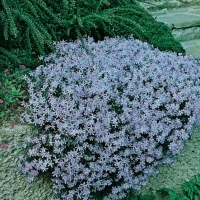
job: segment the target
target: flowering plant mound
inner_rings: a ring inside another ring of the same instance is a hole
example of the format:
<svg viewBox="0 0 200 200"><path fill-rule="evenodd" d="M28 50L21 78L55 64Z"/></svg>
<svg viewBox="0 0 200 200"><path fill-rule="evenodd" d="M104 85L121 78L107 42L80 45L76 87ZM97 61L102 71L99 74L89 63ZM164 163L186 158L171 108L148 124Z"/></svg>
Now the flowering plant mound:
<svg viewBox="0 0 200 200"><path fill-rule="evenodd" d="M147 183L149 177L158 173L156 166L162 163L173 163L174 155L180 152L184 145L184 141L188 138L193 125L200 111L199 101L200 83L200 64L190 56L178 56L174 53L162 52L142 42L131 37L128 39L117 37L115 38L107 38L103 41L95 43L92 38L83 39L89 51L82 48L80 40L68 43L64 41L55 43L56 53L44 58L45 65L40 66L34 71L24 77L27 82L30 96L29 102L23 104L29 112L23 114L22 121L40 127L35 133L27 139L24 152L20 157L19 169L28 175L31 182L40 171L48 171L52 173L54 186L54 199L93 199L96 192L103 191L104 199L120 199L126 196L131 188L138 190Z"/></svg>

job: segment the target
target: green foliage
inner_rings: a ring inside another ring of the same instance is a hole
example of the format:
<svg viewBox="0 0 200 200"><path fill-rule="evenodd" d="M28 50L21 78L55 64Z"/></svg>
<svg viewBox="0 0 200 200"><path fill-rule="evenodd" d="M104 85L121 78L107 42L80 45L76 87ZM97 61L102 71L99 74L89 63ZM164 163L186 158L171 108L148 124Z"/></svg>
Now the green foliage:
<svg viewBox="0 0 200 200"><path fill-rule="evenodd" d="M161 193L162 197L165 197L167 195L169 198L169 200L190 200L188 197L184 196L180 196L176 194L173 190L164 188L165 189L161 189L159 192Z"/></svg>
<svg viewBox="0 0 200 200"><path fill-rule="evenodd" d="M1 100L0 107L0 121L5 120L11 118L13 113L11 112L10 108L11 104L15 104L19 103L23 100L27 99L28 98L26 88L27 88L26 83L25 81L21 79L22 75L26 74L26 73L30 72L30 69L24 68L16 68L15 71L10 71L7 69L4 70L6 71L1 71L0 74L0 102Z"/></svg>
<svg viewBox="0 0 200 200"><path fill-rule="evenodd" d="M152 189L150 193L151 194L144 194L146 195L139 194L139 190L138 192L134 191L134 190L130 192L129 196L127 196L126 200L155 200L159 198L159 199L168 200L200 200L200 174L198 174L191 180L189 182L185 182L183 185L184 190L182 195L179 195L177 194L171 189L164 188L156 191L156 192L159 196L160 197L156 198L152 191Z"/></svg>
<svg viewBox="0 0 200 200"><path fill-rule="evenodd" d="M68 41L75 40L86 35L94 37L95 41L102 40L106 36L114 36L118 35L123 36L127 36L133 34L135 38L148 42L161 50L171 51L184 53L185 52L181 45L173 37L169 28L162 23L158 22L146 11L137 3L133 0L77 0L57 0L53 1L47 0L0 0L0 36L2 39L0 42L0 68L8 67L13 68L23 63L32 69L43 63L37 59L39 54L44 56L54 51L53 42L64 39Z"/></svg>
<svg viewBox="0 0 200 200"><path fill-rule="evenodd" d="M195 175L194 179L188 182L184 183L184 190L187 197L189 197L189 199L200 200L200 174L196 176Z"/></svg>
<svg viewBox="0 0 200 200"><path fill-rule="evenodd" d="M186 182L183 184L184 190L184 194L180 196L181 195L178 195L172 190L164 188L164 189L159 190L159 192L162 196L163 197L167 195L168 197L169 195L169 200L200 200L200 174L198 174L198 175L194 177L195 178L189 181L190 182Z"/></svg>

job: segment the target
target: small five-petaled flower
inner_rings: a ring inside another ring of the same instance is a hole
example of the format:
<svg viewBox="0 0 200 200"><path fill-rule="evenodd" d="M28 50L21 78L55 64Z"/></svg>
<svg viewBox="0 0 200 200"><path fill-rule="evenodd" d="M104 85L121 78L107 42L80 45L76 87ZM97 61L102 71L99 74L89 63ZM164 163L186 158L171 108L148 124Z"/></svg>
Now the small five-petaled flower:
<svg viewBox="0 0 200 200"><path fill-rule="evenodd" d="M11 124L10 127L12 130L14 128L14 124Z"/></svg>
<svg viewBox="0 0 200 200"><path fill-rule="evenodd" d="M23 65L19 65L20 68L26 68L26 66L22 64Z"/></svg>
<svg viewBox="0 0 200 200"><path fill-rule="evenodd" d="M6 69L3 71L7 74L8 73L8 69Z"/></svg>
<svg viewBox="0 0 200 200"><path fill-rule="evenodd" d="M9 147L5 144L2 144L1 147L3 149L7 149Z"/></svg>

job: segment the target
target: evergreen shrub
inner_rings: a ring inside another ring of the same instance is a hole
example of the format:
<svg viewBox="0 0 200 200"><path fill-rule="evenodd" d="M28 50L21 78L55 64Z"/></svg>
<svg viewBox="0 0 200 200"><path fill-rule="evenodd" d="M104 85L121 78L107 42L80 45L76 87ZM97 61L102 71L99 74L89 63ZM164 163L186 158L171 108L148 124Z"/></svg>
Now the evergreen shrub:
<svg viewBox="0 0 200 200"><path fill-rule="evenodd" d="M185 51L179 42L174 39L169 28L164 23L158 22L143 8L134 0L100 0L92 0L88 1L82 0L55 1L49 0L2 0L0 3L0 37L2 38L0 42L0 68L13 68L18 67L19 64L24 64L31 69L35 69L39 65L43 63L38 59L38 55L47 55L55 50L53 45L53 41L59 41L63 39L67 41L73 41L86 35L93 37L97 41L101 40L106 36L113 37L117 35L126 36L133 34L135 38L145 41L164 51L172 51L180 53L184 53Z"/></svg>
<svg viewBox="0 0 200 200"><path fill-rule="evenodd" d="M55 42L56 53L40 58L45 64L38 67L32 72L24 76L27 83L30 98L28 102L23 102L23 106L28 110L22 115L22 122L39 127L27 140L18 167L22 172L28 175L28 180L32 181L40 172L47 172L52 174L54 194L53 199L94 199L95 194L104 195L102 199L120 199L126 196L130 189L138 190L147 183L149 177L158 174L156 166L162 163L172 163L184 145L184 141L189 138L190 132L200 111L199 101L200 89L200 63L191 56L184 56L169 52L162 52L146 43L136 40L132 36L128 39L120 37L106 38L96 44L91 36L84 40L88 50L87 52L82 46L81 40L68 43L64 41Z"/></svg>

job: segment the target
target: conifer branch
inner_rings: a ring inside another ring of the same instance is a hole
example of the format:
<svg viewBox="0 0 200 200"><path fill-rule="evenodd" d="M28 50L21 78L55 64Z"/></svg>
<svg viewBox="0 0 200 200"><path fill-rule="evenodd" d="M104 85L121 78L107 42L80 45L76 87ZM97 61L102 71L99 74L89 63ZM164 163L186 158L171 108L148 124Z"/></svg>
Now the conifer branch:
<svg viewBox="0 0 200 200"><path fill-rule="evenodd" d="M16 63L19 63L19 61L18 57L14 55L11 53L9 53L11 52L1 47L0 48L0 52L4 54L4 56L7 56L8 58Z"/></svg>
<svg viewBox="0 0 200 200"><path fill-rule="evenodd" d="M167 30L165 24L161 25L146 11L134 0L61 0L52 0L0 0L0 34L2 38L0 42L0 47L7 52L0 50L0 55L4 56L0 59L6 62L5 56L8 56L8 60L14 64L16 64L14 57L16 57L25 59L23 54L12 57L8 52L14 48L21 50L18 52L27 51L27 55L35 55L35 60L31 61L38 64L37 58L40 54L45 55L54 51L53 40L55 41L64 39L69 41L79 39L83 42L83 38L85 35L94 37L95 41L101 40L106 36L124 36L132 34L135 37L144 41L150 42L163 50L172 50L183 53L185 52L181 45L173 37L168 28ZM165 40L172 40L168 43L162 44L156 41L154 34L158 34L157 28L159 31L160 41ZM155 31L150 29L149 24L157 30ZM31 60L27 56L27 63ZM0 62L0 66L2 66L4 62ZM142 23L148 21L149 23ZM148 29L148 35L146 32Z"/></svg>

